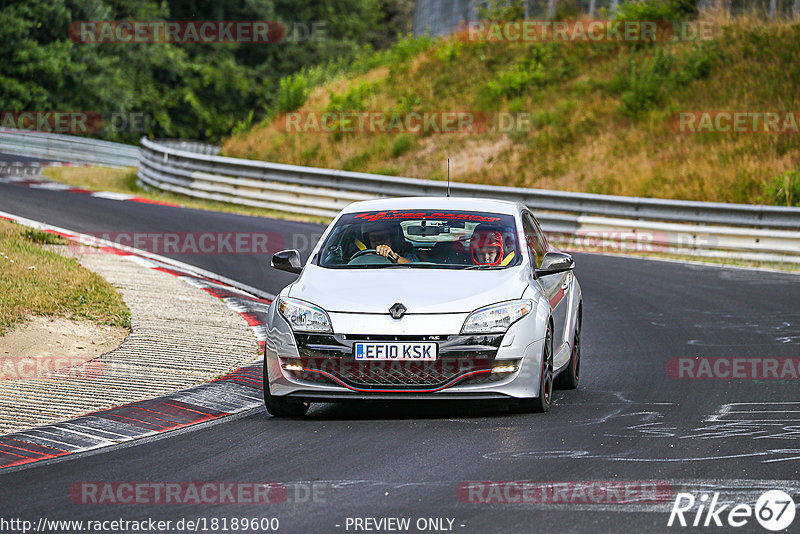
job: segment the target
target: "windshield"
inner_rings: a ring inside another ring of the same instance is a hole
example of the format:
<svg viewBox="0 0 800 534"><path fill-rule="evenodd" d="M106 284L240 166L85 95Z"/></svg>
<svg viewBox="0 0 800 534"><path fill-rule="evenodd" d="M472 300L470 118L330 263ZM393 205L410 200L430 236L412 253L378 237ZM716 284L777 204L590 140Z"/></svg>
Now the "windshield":
<svg viewBox="0 0 800 534"><path fill-rule="evenodd" d="M514 217L510 215L484 212L420 210L404 210L354 213L344 215L339 219L321 248L316 260L320 266L328 268L439 268L462 269L500 269L516 265L520 260Z"/></svg>

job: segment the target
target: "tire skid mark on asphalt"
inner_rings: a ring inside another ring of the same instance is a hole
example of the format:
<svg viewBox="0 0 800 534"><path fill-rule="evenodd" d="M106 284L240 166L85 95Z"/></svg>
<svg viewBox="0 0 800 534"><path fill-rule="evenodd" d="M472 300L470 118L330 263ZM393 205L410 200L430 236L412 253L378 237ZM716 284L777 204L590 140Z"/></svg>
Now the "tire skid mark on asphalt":
<svg viewBox="0 0 800 534"><path fill-rule="evenodd" d="M740 402L723 404L712 414L702 419L700 423L687 429L676 426L669 426L665 421L652 419L663 419L666 415L661 412L645 412L655 417L642 418L641 422L624 428L629 432L606 433L604 436L628 438L643 435L654 437L670 437L679 439L702 440L724 440L739 437L748 437L753 440L775 439L788 440L800 440L800 401L775 401L773 402ZM634 416L640 413L629 413L620 416ZM777 460L766 460L762 463L770 463Z"/></svg>
<svg viewBox="0 0 800 534"><path fill-rule="evenodd" d="M365 489L373 489L381 493L391 494L394 499L402 499L406 496L417 498L423 488L428 495L450 492L453 498L450 505L444 505L439 513L452 513L456 510L471 509L486 511L494 509L528 511L562 511L572 513L577 511L623 513L638 512L668 514L678 493L688 493L698 495L719 492L718 504L730 507L740 504L754 505L759 497L766 491L778 489L792 495L800 494L800 481L788 479L734 479L716 478L696 479L620 480L577 480L546 481L523 479L496 481L500 488L510 484L528 485L534 488L568 488L556 496L550 492L548 500L541 500L541 492L532 491L527 498L522 491L515 492L507 502L502 492L492 494L488 502L470 501L463 492L466 481L457 479L420 481L345 479L286 480L280 483L288 489L312 484L323 491L334 490L342 501L355 500L361 497ZM632 484L634 488L646 483L655 488L656 493L650 497L639 495L624 495L626 484ZM591 500L598 492L609 497L603 499ZM474 481L485 487L488 481ZM353 496L345 495L347 491L353 491ZM800 503L796 503L796 508L800 509Z"/></svg>
<svg viewBox="0 0 800 534"><path fill-rule="evenodd" d="M653 463L674 463L697 462L726 461L749 457L762 458L761 463L772 463L796 461L800 460L800 448L775 448L734 454L724 454L690 457L668 458L651 458L634 456L623 454L599 454L586 450L553 451L548 450L510 451L495 452L484 454L483 458L490 460L499 460L504 461L515 460L548 459L558 458L569 459L602 460L612 462Z"/></svg>
<svg viewBox="0 0 800 534"><path fill-rule="evenodd" d="M765 465L800 461L800 401L734 402L720 405L713 414L707 415L698 422L685 421L675 422L667 419L668 414L659 407L672 407L673 403L656 402L648 403L630 401L621 393L610 391L598 392L616 397L619 402L605 402L601 399L593 404L597 406L604 405L612 408L609 412L590 420L570 421L570 426L587 425L602 425L614 419L635 418L629 425L620 430L602 433L604 437L629 439L634 438L651 438L655 444L664 438L696 441L719 440L723 443L728 439L740 437L749 438L754 446L754 450L733 450L708 454L699 454L693 457L655 457L643 455L641 450L621 451L613 453L600 453L580 448L557 450L544 450L540 449L495 451L481 455L484 459L502 461L540 459L575 459L595 461L639 463L665 463L728 461L744 458L755 458ZM781 440L767 447L762 440Z"/></svg>
<svg viewBox="0 0 800 534"><path fill-rule="evenodd" d="M218 419L263 405L262 380L262 361L258 360L209 382L154 399L143 400L91 413L72 419L6 435L0 437L0 470L105 447ZM146 256L111 246L103 246L102 250L128 258L140 264L175 276L223 301L228 307L243 317L251 327L263 352L266 339L265 321L271 300L255 296L209 276L177 268L168 260L152 254ZM2 218L31 226L34 222L37 228L79 242L82 234L5 214Z"/></svg>

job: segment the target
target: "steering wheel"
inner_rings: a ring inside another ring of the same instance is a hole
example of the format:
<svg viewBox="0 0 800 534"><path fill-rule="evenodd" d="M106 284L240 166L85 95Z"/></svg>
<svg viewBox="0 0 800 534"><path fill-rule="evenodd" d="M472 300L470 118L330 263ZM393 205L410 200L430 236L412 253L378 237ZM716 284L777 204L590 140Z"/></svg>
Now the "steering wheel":
<svg viewBox="0 0 800 534"><path fill-rule="evenodd" d="M349 263L358 258L364 256L368 254L373 254L387 260L392 263L397 263L397 260L395 258L383 256L377 253L376 249L364 249L358 251L354 254L353 254L348 262Z"/></svg>

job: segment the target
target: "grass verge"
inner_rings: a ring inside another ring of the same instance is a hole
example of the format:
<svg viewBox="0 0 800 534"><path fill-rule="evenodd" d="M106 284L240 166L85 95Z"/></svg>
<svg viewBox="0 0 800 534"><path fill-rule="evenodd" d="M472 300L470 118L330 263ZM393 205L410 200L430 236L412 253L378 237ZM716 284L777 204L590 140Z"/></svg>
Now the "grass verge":
<svg viewBox="0 0 800 534"><path fill-rule="evenodd" d="M66 241L61 237L27 228L4 220L0 220L0 336L4 335L32 315L64 317L77 320L83 319L102 324L130 328L130 313L121 296L115 288L100 276L82 267L77 261L47 249L45 245L65 245Z"/></svg>

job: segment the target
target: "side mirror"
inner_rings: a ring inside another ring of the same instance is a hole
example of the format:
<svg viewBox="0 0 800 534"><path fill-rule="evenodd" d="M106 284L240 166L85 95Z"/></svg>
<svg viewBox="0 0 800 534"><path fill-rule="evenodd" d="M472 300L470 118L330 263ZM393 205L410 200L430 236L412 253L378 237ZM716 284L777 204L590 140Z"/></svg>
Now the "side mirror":
<svg viewBox="0 0 800 534"><path fill-rule="evenodd" d="M535 270L536 276L544 276L563 272L573 270L575 266L575 262L571 255L560 252L547 252L544 257L539 268Z"/></svg>
<svg viewBox="0 0 800 534"><path fill-rule="evenodd" d="M300 261L299 252L296 250L284 250L273 254L271 261L271 266L276 269L296 274L300 274L302 270L302 266Z"/></svg>

